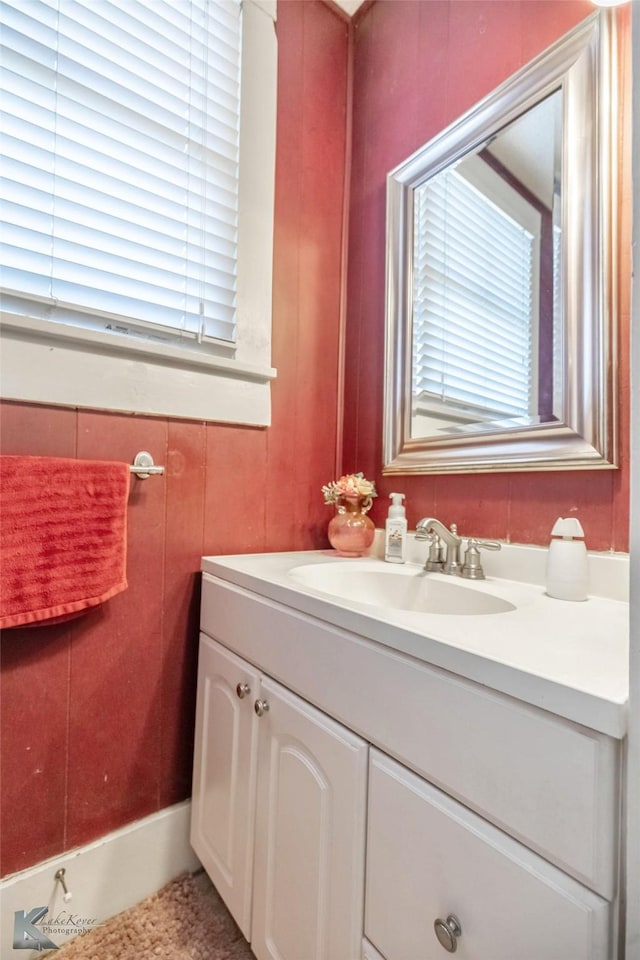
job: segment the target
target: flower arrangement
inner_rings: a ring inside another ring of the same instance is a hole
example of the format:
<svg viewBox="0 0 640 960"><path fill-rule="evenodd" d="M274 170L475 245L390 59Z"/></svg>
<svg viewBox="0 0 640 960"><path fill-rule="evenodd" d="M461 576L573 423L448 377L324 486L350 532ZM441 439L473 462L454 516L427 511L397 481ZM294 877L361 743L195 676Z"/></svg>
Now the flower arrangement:
<svg viewBox="0 0 640 960"><path fill-rule="evenodd" d="M377 496L377 494L374 483L366 479L360 471L359 473L344 475L337 480L333 481L322 487L322 491L324 498L325 504L336 504L339 497L367 497L371 498Z"/></svg>

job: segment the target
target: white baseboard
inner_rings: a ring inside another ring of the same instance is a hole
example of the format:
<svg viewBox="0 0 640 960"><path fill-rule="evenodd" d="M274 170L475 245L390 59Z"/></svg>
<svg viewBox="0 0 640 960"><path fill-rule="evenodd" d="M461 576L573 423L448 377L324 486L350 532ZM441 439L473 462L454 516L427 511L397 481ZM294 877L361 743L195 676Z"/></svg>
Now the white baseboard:
<svg viewBox="0 0 640 960"><path fill-rule="evenodd" d="M24 948L14 949L15 914L20 911L27 915L37 908L47 906L47 913L37 924L37 929L46 934L52 944L59 946L72 937L132 906L160 889L179 874L199 870L200 864L189 843L191 802L185 801L115 831L83 847L73 850L0 880L0 957L4 960L35 960L46 955L46 950ZM65 881L73 899L64 903L62 887L53 875L61 868L65 868ZM55 956L52 947L48 947L51 957Z"/></svg>

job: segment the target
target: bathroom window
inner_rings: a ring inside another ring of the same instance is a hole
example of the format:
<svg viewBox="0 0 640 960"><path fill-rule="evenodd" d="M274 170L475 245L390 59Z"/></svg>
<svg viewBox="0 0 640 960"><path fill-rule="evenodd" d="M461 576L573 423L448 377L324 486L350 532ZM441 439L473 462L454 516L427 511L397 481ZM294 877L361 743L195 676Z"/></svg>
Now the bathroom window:
<svg viewBox="0 0 640 960"><path fill-rule="evenodd" d="M276 69L274 29L275 3L265 0L182 0L10 0L2 4L3 48L4 210L2 263L3 381L6 397L202 418L269 423L271 270Z"/></svg>

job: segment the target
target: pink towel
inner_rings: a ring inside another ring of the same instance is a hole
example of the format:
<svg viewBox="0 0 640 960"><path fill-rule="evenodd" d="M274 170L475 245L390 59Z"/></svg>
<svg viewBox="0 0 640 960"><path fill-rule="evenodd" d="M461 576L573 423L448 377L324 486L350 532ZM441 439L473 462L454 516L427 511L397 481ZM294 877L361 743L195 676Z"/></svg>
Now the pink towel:
<svg viewBox="0 0 640 960"><path fill-rule="evenodd" d="M59 622L100 604L126 588L126 521L130 471L126 463L39 457L3 456L0 460L0 627L11 627L41 622Z"/></svg>

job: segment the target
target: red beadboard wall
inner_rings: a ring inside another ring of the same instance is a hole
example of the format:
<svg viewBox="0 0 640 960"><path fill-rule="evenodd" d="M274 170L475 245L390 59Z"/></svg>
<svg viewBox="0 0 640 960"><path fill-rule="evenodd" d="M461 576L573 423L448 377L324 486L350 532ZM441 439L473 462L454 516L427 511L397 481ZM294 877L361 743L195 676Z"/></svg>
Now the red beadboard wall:
<svg viewBox="0 0 640 960"><path fill-rule="evenodd" d="M319 488L334 476L337 441L340 309L348 48L348 24L319 0L281 3L278 13L279 73L274 271L273 362L279 373L272 389L272 427L266 430L9 403L2 404L0 426L3 453L128 460L143 448L167 468L165 477L132 482L128 521L128 589L96 611L66 626L4 631L1 650L1 876L20 870L190 796L198 610L198 568L202 554L324 547L328 513Z"/></svg>
<svg viewBox="0 0 640 960"><path fill-rule="evenodd" d="M345 471L360 470L377 482L379 497L371 513L378 527L385 521L389 491L405 491L410 527L424 515L433 515L469 534L523 543L546 544L555 518L573 513L581 518L590 549L628 551L629 499L629 377L631 172L630 167L630 75L627 42L622 43L624 66L621 187L619 420L621 441L620 470L611 471L515 473L392 478L381 476L385 281L385 174L595 9L588 0L419 0L376 0L355 23L352 164L348 265L348 293L343 460ZM629 9L619 13L626 41L629 34Z"/></svg>
<svg viewBox="0 0 640 960"><path fill-rule="evenodd" d="M342 235L348 87L348 29L343 19L319 0L287 0L278 5L279 77L275 242L273 363L279 373L272 389L272 427L266 430L9 403L0 406L2 452L126 460L144 448L167 467L166 477L132 482L129 516L128 590L98 610L66 626L6 631L2 639L0 876L20 870L190 795L198 605L198 569L201 554L324 547L328 510L321 502L320 486L334 475L340 404L339 349ZM490 0L379 0L365 9L356 29L346 359L344 466L376 478L383 495L401 484L380 476L384 278L384 180L385 172L592 9L586 0L494 3ZM577 509L595 549L628 548L628 372L623 349L621 421L623 468L615 473L502 475L403 479L411 521L430 511L477 534L543 544L555 516ZM623 323L629 324L627 257L621 273ZM631 208L628 166L623 172L623 214ZM383 503L377 503L377 521L384 519Z"/></svg>

